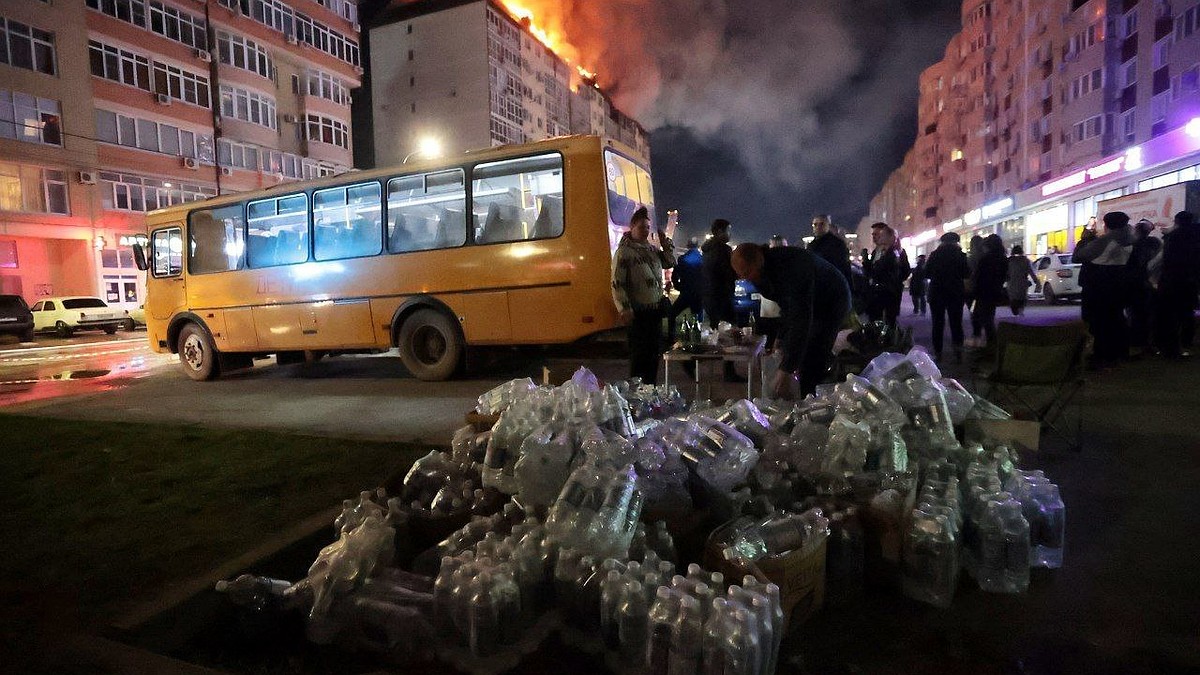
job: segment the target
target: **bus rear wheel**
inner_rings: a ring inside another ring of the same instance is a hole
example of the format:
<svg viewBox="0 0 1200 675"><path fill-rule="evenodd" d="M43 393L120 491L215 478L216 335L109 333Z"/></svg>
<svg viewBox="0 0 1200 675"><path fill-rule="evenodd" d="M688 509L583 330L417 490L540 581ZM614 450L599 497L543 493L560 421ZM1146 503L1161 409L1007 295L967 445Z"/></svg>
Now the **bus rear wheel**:
<svg viewBox="0 0 1200 675"><path fill-rule="evenodd" d="M397 341L402 362L416 378L426 381L442 381L452 376L457 369L462 358L463 346L457 328L444 313L431 309L422 309L415 312L405 320L400 329Z"/></svg>
<svg viewBox="0 0 1200 675"><path fill-rule="evenodd" d="M198 381L211 380L219 374L216 351L204 330L192 322L183 327L179 334L178 351L182 368L189 378Z"/></svg>

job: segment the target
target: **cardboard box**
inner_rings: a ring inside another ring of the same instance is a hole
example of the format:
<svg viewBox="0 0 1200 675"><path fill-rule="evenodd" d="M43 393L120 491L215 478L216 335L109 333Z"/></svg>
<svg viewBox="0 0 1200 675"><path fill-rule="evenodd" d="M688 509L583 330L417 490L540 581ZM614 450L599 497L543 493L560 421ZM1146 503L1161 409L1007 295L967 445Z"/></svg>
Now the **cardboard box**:
<svg viewBox="0 0 1200 675"><path fill-rule="evenodd" d="M1008 445L1014 449L1020 454L1037 451L1040 443L1041 427L1040 423L1036 421L1012 419L1005 420L987 419L970 419L965 422L964 429L964 437L968 442L976 441L982 442L985 438Z"/></svg>
<svg viewBox="0 0 1200 675"><path fill-rule="evenodd" d="M794 625L802 624L823 606L824 596L827 541L823 541L817 548L807 553L795 551L776 556L763 557L748 569L724 558L710 538L705 548L703 563L705 567L724 574L728 584L739 583L746 574L752 575L762 582L774 583L780 588L781 602L786 624L789 628Z"/></svg>

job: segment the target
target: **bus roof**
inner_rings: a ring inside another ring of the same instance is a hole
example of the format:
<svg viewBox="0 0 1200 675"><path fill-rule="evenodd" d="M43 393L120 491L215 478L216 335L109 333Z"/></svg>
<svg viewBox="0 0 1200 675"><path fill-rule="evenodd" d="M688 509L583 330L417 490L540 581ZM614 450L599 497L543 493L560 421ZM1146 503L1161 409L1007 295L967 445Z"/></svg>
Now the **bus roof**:
<svg viewBox="0 0 1200 675"><path fill-rule="evenodd" d="M342 185L355 180L369 180L408 174L416 174L520 156L539 151L567 150L584 148L590 145L594 148L609 147L630 158L636 156L628 147L618 141L591 135L571 135L551 138L531 143L498 146L435 159L424 159L405 164L365 170L356 170L332 176L300 181L293 181L262 189L221 195L204 200L183 203L147 212L147 218L156 220L161 215L193 210L202 205L207 208L244 201L293 194L299 191Z"/></svg>

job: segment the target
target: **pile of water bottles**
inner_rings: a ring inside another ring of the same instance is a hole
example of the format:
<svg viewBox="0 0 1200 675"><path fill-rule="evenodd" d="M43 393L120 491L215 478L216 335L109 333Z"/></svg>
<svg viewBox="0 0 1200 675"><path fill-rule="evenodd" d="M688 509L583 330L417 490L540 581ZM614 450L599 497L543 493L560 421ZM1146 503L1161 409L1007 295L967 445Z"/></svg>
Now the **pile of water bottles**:
<svg viewBox="0 0 1200 675"><path fill-rule="evenodd" d="M677 390L631 381L605 385L584 368L557 388L516 379L480 395L476 412L495 419L489 430L467 425L455 433L448 451L434 451L415 462L396 495L381 489L345 501L334 523L337 540L322 550L304 578L295 582L246 575L217 585L237 603L261 611L304 611L309 639L376 651L407 662L415 656L436 658L472 672L490 673L513 667L554 629L570 644L603 656L617 672L766 674L774 671L785 622L780 590L757 565L780 555L825 553L826 603L843 604L864 591L865 525L889 524L900 540L897 578L904 595L939 607L951 605L964 570L984 592L1021 593L1030 585L1030 568L1063 565L1064 507L1058 488L1040 471L1021 471L1013 449L985 437L964 443L957 431L969 418L1004 419L1007 413L942 375L923 351L906 354L883 354L864 371L794 404L767 400L684 403ZM704 529L714 571L681 561L672 532L659 517L687 516L699 510L718 515ZM414 527L441 527L433 545L400 568L394 565ZM725 579L751 572L737 585Z"/></svg>

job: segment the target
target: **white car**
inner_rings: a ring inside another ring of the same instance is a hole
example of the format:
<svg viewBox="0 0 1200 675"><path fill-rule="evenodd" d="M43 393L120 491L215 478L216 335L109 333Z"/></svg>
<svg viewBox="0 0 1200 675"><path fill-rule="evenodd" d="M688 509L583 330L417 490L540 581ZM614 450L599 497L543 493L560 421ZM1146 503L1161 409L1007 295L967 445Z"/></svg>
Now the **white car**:
<svg viewBox="0 0 1200 675"><path fill-rule="evenodd" d="M1071 254L1056 253L1043 255L1035 260L1033 265L1044 300L1048 304L1055 304L1061 300L1076 299L1081 296L1081 288L1079 284L1079 277L1081 265L1071 262Z"/></svg>
<svg viewBox="0 0 1200 675"><path fill-rule="evenodd" d="M54 331L59 337L70 337L75 330L98 329L108 334L114 334L127 318L125 311L109 307L101 298L86 296L48 298L38 301L31 309L34 319L34 331Z"/></svg>
<svg viewBox="0 0 1200 675"><path fill-rule="evenodd" d="M134 309L125 311L126 317L122 324L123 328L128 331L133 331L139 326L146 326L144 303Z"/></svg>

